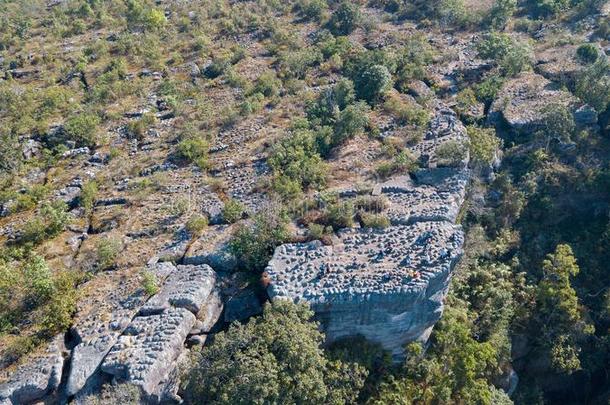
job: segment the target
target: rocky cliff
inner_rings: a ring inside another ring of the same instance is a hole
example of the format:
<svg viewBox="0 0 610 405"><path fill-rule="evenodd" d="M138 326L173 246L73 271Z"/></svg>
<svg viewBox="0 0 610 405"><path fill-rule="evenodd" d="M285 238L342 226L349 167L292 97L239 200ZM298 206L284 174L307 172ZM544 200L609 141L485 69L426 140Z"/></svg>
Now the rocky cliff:
<svg viewBox="0 0 610 405"><path fill-rule="evenodd" d="M469 175L467 153L464 149L460 160L445 164L446 157L438 153L440 146L449 142L462 148L466 147L466 130L453 112L439 104L423 142L410 149L419 158L422 168L410 176L398 176L376 185L371 194L383 196L389 201L386 213L392 225L384 229L347 229L340 231L330 247L318 242L289 244L278 247L266 270L270 283L268 291L272 299L287 299L297 302L305 301L311 304L322 324L328 340L332 341L344 337L361 335L391 351L396 359L400 358L405 343L418 340L425 341L441 315L452 272L462 253L463 235L461 228L456 222L464 198Z"/></svg>

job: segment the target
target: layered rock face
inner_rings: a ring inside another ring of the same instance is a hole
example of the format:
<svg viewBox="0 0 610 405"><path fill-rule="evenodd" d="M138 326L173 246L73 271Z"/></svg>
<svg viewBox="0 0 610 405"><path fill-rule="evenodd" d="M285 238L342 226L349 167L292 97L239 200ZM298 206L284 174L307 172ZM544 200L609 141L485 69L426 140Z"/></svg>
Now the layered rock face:
<svg viewBox="0 0 610 405"><path fill-rule="evenodd" d="M413 176L398 176L374 187L373 194L386 196L389 203L386 213L392 225L385 229L348 229L340 231L331 246L324 246L319 242L285 245L278 247L266 270L270 283L268 291L272 299L288 299L293 301L310 303L322 325L329 341L350 336L361 335L391 351L395 359L400 359L406 342L427 340L433 326L440 318L452 271L461 256L464 237L460 226L455 224L460 208L463 203L469 175L467 152L465 158L451 167L440 167L441 157L437 155L438 147L449 141L466 147L466 131L453 112L439 105L424 141L411 149L420 159L424 167Z"/></svg>

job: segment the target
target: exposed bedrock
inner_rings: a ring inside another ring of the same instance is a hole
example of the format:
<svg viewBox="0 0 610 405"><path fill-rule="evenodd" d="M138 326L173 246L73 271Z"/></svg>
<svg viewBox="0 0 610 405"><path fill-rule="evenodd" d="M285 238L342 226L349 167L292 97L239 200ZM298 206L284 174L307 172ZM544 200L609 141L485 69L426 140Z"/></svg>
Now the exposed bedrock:
<svg viewBox="0 0 610 405"><path fill-rule="evenodd" d="M149 266L148 271L155 274L161 285L159 292L146 301L140 288L123 299L113 301L121 304L111 310L109 315L105 312L101 314L95 311L74 328L80 341L73 350L66 390L68 396L76 395L104 373L119 381L138 385L149 399L160 402L162 395L168 395L167 387L178 357L184 352L186 337L194 331L200 334L208 333L220 317L223 305L216 282L216 273L207 265L176 266L166 262Z"/></svg>
<svg viewBox="0 0 610 405"><path fill-rule="evenodd" d="M35 356L28 362L18 367L6 383L0 385L0 404L4 405L15 404L25 404L40 400L58 387L61 381L64 362L63 352L64 348L63 341L63 336L59 335L49 344L45 350Z"/></svg>
<svg viewBox="0 0 610 405"><path fill-rule="evenodd" d="M372 195L384 195L389 203L385 213L391 221L391 226L385 229L346 229L339 232L330 247L318 242L288 244L278 247L266 270L269 281L268 293L272 299L286 299L298 302L308 302L314 310L324 329L328 341L350 336L361 335L391 351L396 361L402 357L405 343L416 341L426 341L435 323L440 319L452 272L461 255L464 238L461 227L455 224L464 200L470 173L468 169L468 154L460 161L447 165L437 155L437 148L449 141L466 145L466 131L454 113L440 105L434 117L424 140L410 150L419 157L424 167L412 176L397 176L375 186Z"/></svg>

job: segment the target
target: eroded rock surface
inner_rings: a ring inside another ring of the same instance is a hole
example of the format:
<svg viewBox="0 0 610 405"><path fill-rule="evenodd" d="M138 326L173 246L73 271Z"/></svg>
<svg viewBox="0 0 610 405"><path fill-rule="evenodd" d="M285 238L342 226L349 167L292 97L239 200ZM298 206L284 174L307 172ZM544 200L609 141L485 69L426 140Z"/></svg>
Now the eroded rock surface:
<svg viewBox="0 0 610 405"><path fill-rule="evenodd" d="M469 176L467 151L462 160L454 163L451 167L439 167L438 147L449 141L465 145L466 137L465 129L453 112L439 105L424 140L411 150L420 160L422 168L413 176L397 176L375 186L372 195L386 195L389 205L385 213L391 219L391 226L385 229L345 229L338 233L331 246L325 246L320 242L289 244L278 247L266 270L270 283L268 291L272 299L287 299L297 302L305 301L311 304L323 326L328 340L332 341L343 337L362 335L390 350L396 359L401 358L404 344L410 341L427 339L432 327L440 318L452 270L461 256L464 236L460 226L455 223L464 200Z"/></svg>
<svg viewBox="0 0 610 405"><path fill-rule="evenodd" d="M59 335L51 342L44 352L39 354L21 366L13 373L8 381L0 385L0 404L24 404L33 402L42 398L57 388L60 384L64 362L63 352L63 335Z"/></svg>

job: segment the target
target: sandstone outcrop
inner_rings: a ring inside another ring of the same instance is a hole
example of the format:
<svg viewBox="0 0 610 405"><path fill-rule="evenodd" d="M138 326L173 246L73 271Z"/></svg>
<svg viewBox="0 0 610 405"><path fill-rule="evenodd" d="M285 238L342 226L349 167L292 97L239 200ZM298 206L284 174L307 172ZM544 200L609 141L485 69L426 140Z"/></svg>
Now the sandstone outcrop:
<svg viewBox="0 0 610 405"><path fill-rule="evenodd" d="M110 310L110 316L93 311L90 316L82 320L74 329L80 342L74 347L66 389L67 396L76 395L101 373L109 374L119 381L126 382L139 386L147 397L154 401L160 401L168 388L164 386L173 370L177 359L184 350L184 345L188 335L194 332L201 334L208 333L218 320L223 310L223 304L219 289L216 285L216 273L207 265L176 266L167 262L149 265L148 271L154 274L161 285L159 292L147 300L141 288L124 298L116 296L110 302L119 304Z"/></svg>
<svg viewBox="0 0 610 405"><path fill-rule="evenodd" d="M439 105L424 140L411 149L424 167L413 176L397 176L375 186L372 194L385 196L389 202L386 214L391 219L391 226L385 229L346 229L339 231L331 246L325 246L320 242L289 244L278 247L266 270L270 282L268 292L272 299L287 299L297 302L309 302L317 315L329 341L359 334L391 351L396 360L402 356L404 343L417 340L426 341L434 324L440 319L452 271L462 254L463 234L460 226L455 223L464 200L469 176L467 151L462 160L449 167L441 167L437 148L449 141L466 146L466 130L453 112Z"/></svg>
<svg viewBox="0 0 610 405"><path fill-rule="evenodd" d="M597 123L597 115L591 107L583 103L570 93L560 89L559 85L551 82L538 74L527 72L506 82L491 107L488 119L493 123L498 124L504 121L513 129L519 132L533 132L541 128L545 115L544 110L551 104L558 104L566 106L573 112L576 123L580 125L591 125Z"/></svg>
<svg viewBox="0 0 610 405"><path fill-rule="evenodd" d="M37 355L26 363L18 367L16 371L12 373L10 379L5 383L0 385L0 404L4 405L15 404L13 405L30 403L39 400L57 388L61 381L64 362L63 352L63 335L59 335L49 344L45 351Z"/></svg>

